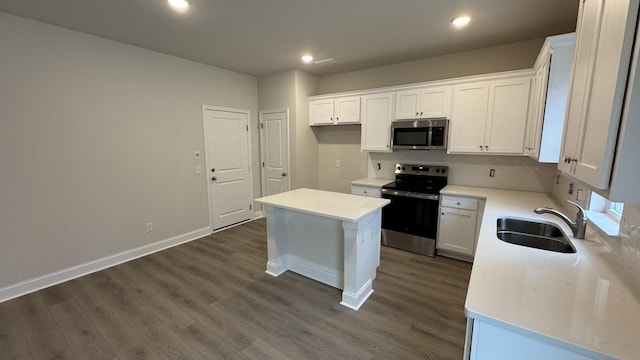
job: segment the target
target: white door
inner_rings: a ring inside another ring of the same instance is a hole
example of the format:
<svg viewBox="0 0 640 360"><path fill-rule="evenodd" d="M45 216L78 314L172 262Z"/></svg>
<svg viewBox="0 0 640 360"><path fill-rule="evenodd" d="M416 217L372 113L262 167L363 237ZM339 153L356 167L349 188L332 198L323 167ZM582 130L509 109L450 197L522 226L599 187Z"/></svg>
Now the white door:
<svg viewBox="0 0 640 360"><path fill-rule="evenodd" d="M209 198L211 220L213 231L236 223L251 219L252 189L250 170L249 132L248 128L249 116L247 111L204 106L203 110L207 171L207 178L209 185Z"/></svg>
<svg viewBox="0 0 640 360"><path fill-rule="evenodd" d="M262 195L267 196L272 195L290 190L289 161L289 132L288 109L261 111L260 114L261 158L262 188Z"/></svg>

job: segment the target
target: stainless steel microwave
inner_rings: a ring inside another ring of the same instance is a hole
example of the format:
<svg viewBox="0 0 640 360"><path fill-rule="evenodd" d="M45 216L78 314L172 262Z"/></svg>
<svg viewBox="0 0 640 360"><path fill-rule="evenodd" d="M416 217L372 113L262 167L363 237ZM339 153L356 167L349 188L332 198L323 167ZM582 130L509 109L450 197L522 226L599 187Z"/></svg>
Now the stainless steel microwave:
<svg viewBox="0 0 640 360"><path fill-rule="evenodd" d="M394 121L391 125L391 146L393 150L446 150L448 138L448 119L444 118L435 118L431 119L405 120Z"/></svg>

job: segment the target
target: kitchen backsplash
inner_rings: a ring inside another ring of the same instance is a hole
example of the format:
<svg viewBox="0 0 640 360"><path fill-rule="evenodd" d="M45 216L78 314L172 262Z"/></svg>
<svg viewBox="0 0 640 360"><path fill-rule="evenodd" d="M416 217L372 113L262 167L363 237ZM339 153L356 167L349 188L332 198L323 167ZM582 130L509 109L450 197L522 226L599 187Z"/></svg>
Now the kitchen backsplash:
<svg viewBox="0 0 640 360"><path fill-rule="evenodd" d="M618 259L631 273L640 284L640 206L625 205L621 219L619 241L615 238L608 242L613 249Z"/></svg>
<svg viewBox="0 0 640 360"><path fill-rule="evenodd" d="M410 163L449 166L448 184L471 186L516 190L546 192L551 193L557 169L557 164L541 164L526 157L512 156L455 155L449 155L444 151L402 151L390 153L369 153L368 177L394 179L395 163ZM495 169L493 178L490 175L491 169Z"/></svg>

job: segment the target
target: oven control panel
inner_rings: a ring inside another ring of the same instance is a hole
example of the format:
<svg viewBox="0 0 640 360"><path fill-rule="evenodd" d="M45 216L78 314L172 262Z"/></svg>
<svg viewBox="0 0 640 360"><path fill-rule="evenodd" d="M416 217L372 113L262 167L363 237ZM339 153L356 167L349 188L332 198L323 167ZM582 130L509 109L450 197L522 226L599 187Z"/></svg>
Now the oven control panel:
<svg viewBox="0 0 640 360"><path fill-rule="evenodd" d="M446 177L448 172L448 167L446 166L423 165L417 164L402 164L398 163L396 166L395 174L407 174L427 176L437 176Z"/></svg>

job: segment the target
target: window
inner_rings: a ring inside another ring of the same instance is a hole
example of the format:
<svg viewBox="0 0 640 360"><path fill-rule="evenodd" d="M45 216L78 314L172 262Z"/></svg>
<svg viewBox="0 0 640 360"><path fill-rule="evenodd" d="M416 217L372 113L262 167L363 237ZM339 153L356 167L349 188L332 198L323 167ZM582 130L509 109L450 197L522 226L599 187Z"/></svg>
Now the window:
<svg viewBox="0 0 640 360"><path fill-rule="evenodd" d="M624 203L611 202L592 191L588 216L590 222L607 234L611 236L617 235L619 232L620 221L623 210Z"/></svg>
<svg viewBox="0 0 640 360"><path fill-rule="evenodd" d="M620 218L622 215L624 204L622 203L606 201L606 211L609 215Z"/></svg>

